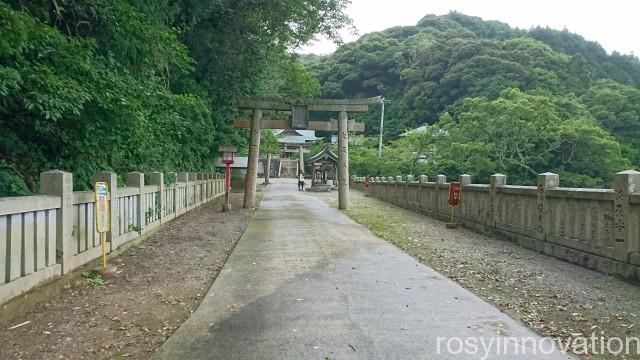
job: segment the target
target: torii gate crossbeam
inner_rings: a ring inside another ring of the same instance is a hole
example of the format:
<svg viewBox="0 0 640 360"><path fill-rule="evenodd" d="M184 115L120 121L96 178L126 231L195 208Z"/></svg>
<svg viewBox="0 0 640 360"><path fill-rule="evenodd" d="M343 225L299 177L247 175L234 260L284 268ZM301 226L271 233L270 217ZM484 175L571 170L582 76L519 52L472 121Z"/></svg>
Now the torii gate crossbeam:
<svg viewBox="0 0 640 360"><path fill-rule="evenodd" d="M380 104L381 96L361 99L308 99L300 100L265 98L254 97L236 99L233 104L240 109L252 109L253 113L252 120L238 119L233 122L236 127L250 128L250 142L246 177L245 182L244 208L254 208L256 190L260 140L262 110L268 110L291 111L293 115L292 120L285 123L279 120L264 120L269 122L265 128L272 128L276 126L285 125L277 128L305 129L331 131L338 130L338 144L339 148L338 161L339 209L347 209L349 205L348 131L364 131L364 125L348 121L347 112L367 112L370 105ZM333 121L323 122L309 121L308 111L338 112L337 130Z"/></svg>

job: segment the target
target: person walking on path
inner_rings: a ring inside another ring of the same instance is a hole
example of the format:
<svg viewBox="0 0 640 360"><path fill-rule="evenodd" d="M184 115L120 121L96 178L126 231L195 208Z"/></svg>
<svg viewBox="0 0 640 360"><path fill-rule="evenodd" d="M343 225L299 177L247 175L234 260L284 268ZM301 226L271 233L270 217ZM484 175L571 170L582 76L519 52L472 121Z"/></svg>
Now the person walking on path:
<svg viewBox="0 0 640 360"><path fill-rule="evenodd" d="M304 191L304 187L305 183L304 175L303 171L300 171L298 177L298 190L300 191Z"/></svg>

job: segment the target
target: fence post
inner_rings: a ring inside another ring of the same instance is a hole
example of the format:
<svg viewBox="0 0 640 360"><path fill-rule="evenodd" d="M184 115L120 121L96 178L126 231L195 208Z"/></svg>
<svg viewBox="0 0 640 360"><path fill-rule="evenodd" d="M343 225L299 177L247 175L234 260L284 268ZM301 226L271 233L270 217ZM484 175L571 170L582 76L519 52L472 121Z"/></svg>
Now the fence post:
<svg viewBox="0 0 640 360"><path fill-rule="evenodd" d="M187 210L189 202L189 177L187 172L179 172L178 175L178 181L185 184L184 198L183 200L185 211Z"/></svg>
<svg viewBox="0 0 640 360"><path fill-rule="evenodd" d="M199 172L197 173L196 174L196 178L198 182L197 188L198 186L200 190L200 192L198 201L201 205L204 201L205 187L204 180L204 174L200 172Z"/></svg>
<svg viewBox="0 0 640 360"><path fill-rule="evenodd" d="M110 251L114 250L118 247L119 225L119 206L117 180L117 174L112 172L105 171L99 172L94 175L94 182L100 181L108 183L110 210L110 230L106 235L106 240L110 247ZM90 220L94 222L94 219Z"/></svg>
<svg viewBox="0 0 640 360"><path fill-rule="evenodd" d="M221 191L219 185L218 173L214 173L214 191L216 197Z"/></svg>
<svg viewBox="0 0 640 360"><path fill-rule="evenodd" d="M209 173L204 172L202 176L203 176L203 202L204 202L208 201L209 197L209 186L210 182L209 177Z"/></svg>
<svg viewBox="0 0 640 360"><path fill-rule="evenodd" d="M396 176L395 187L394 186L395 192L395 197L394 201L397 206L403 207L402 205L406 197L406 186L403 186L403 176L399 175L400 176Z"/></svg>
<svg viewBox="0 0 640 360"><path fill-rule="evenodd" d="M640 191L640 172L632 170L622 171L614 175L614 207L613 220L614 252L616 260L626 262L630 261L630 254L638 251L640 247L640 240L636 238L632 238L632 233L629 228L631 217L630 195L637 191Z"/></svg>
<svg viewBox="0 0 640 360"><path fill-rule="evenodd" d="M194 172L190 172L188 173L189 187L193 187L189 201L192 205L194 208L196 205L196 186L197 188L196 181L196 173Z"/></svg>
<svg viewBox="0 0 640 360"><path fill-rule="evenodd" d="M202 173L203 183L202 188L203 186L203 191L202 195L203 203L207 202L208 198L209 191L208 186L209 188L209 182L208 173Z"/></svg>
<svg viewBox="0 0 640 360"><path fill-rule="evenodd" d="M128 187L134 187L138 188L136 193L139 194L139 199L137 209L137 225L139 228L139 232L141 235L144 230L145 224L145 205L144 182L144 173L140 172L129 172L126 176L126 183Z"/></svg>
<svg viewBox="0 0 640 360"><path fill-rule="evenodd" d="M62 265L62 274L67 273L72 270L71 266L66 261L74 255L75 255L73 237L73 174L58 170L54 170L40 173L40 194L45 195L57 196L61 198L61 207L56 212L56 262Z"/></svg>
<svg viewBox="0 0 640 360"><path fill-rule="evenodd" d="M500 174L499 173L490 176L490 216L491 226L495 228L497 220L497 194L498 188L506 185L506 175Z"/></svg>
<svg viewBox="0 0 640 360"><path fill-rule="evenodd" d="M472 183L472 179L471 175L465 174L463 174L459 176L459 181L461 185L461 191L460 204L458 207L458 215L459 219L464 220L465 215L464 206L465 206L464 201L464 187Z"/></svg>
<svg viewBox="0 0 640 360"><path fill-rule="evenodd" d="M547 201L547 196L548 190L559 186L559 175L549 172L537 175L537 229L543 239L545 240L550 232L551 221L548 217L550 210Z"/></svg>
<svg viewBox="0 0 640 360"><path fill-rule="evenodd" d="M156 198L156 209L153 209L153 211L157 211L158 216L158 220L162 223L162 217L165 212L166 200L164 194L164 174L161 172L152 172L150 175L150 179L149 181L151 185L158 185L158 195Z"/></svg>
<svg viewBox="0 0 640 360"><path fill-rule="evenodd" d="M217 173L212 173L213 189L213 197L216 197L218 193L218 187L217 189L218 183L217 179L218 179Z"/></svg>
<svg viewBox="0 0 640 360"><path fill-rule="evenodd" d="M174 219L177 215L177 209L178 189L177 184L178 180L178 176L176 172L169 172L168 175L172 178L174 182L172 185L173 199L172 204L172 208Z"/></svg>
<svg viewBox="0 0 640 360"><path fill-rule="evenodd" d="M435 215L439 214L443 215L443 214L448 216L446 201L446 197L445 199L444 208L440 208L443 202L441 192L440 190L445 187L446 181L446 175L440 174L435 176L435 181L436 185L435 190Z"/></svg>

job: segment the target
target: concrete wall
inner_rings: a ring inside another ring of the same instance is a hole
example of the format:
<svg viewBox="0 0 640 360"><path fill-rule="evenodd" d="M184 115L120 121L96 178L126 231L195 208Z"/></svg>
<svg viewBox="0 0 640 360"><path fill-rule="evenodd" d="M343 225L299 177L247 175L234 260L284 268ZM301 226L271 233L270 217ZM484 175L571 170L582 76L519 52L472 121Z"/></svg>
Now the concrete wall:
<svg viewBox="0 0 640 360"><path fill-rule="evenodd" d="M515 242L525 247L589 268L630 279L640 279L640 172L627 171L615 174L614 189L559 188L559 177L555 174L547 173L538 175L537 186L519 186L507 185L505 175L499 174L491 176L489 184L472 184L470 175L463 175L459 180L462 184L461 205L455 209L457 220L466 227ZM451 213L447 203L449 186L444 175L438 175L435 182L429 182L425 175L416 181L411 177L371 177L369 186L365 188L364 177L352 177L351 181L353 188L403 208L448 221Z"/></svg>
<svg viewBox="0 0 640 360"><path fill-rule="evenodd" d="M61 171L49 171L41 174L41 196L33 196L0 198L0 305L39 284L71 271L101 256L100 235L95 231L94 206L94 192L73 192L72 174ZM118 186L116 173L103 172L95 175L95 179L109 183L111 210L111 231L107 233L107 249L110 253L124 244L185 213L223 194L224 190L224 178L212 173L180 173L173 176L179 181L170 185L164 185L164 173L152 173L146 185L144 173L134 172L126 175L126 186Z"/></svg>

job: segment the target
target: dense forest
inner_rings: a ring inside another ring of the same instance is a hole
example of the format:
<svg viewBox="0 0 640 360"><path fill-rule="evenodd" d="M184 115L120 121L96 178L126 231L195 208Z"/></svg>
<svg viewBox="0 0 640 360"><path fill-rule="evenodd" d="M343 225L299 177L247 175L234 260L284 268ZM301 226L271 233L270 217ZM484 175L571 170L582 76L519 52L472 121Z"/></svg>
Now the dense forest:
<svg viewBox="0 0 640 360"><path fill-rule="evenodd" d="M376 156L375 138L368 138L350 151L353 172L361 175L446 174L452 177L468 172L481 182L494 172L507 173L511 183L531 184L536 173L550 171L560 173L563 184L573 186L606 186L614 172L640 165L640 61L634 56L606 52L600 45L566 31L537 28L529 30L514 29L505 24L454 13L444 16L427 15L416 26L398 27L367 35L327 56L294 56L295 50L318 34L339 41L338 31L352 23L344 13L348 0L257 1L253 0L0 0L0 196L37 193L39 172L59 168L73 173L76 189L89 189L91 177L96 171L191 171L212 169L220 142L246 145L246 132L233 129L230 120L238 115L230 102L234 97L248 95L345 98L382 95L391 100L386 107L385 147L382 159ZM377 135L380 112L378 107L359 118L367 124L367 135ZM426 131L400 136L405 131L428 123Z"/></svg>
<svg viewBox="0 0 640 360"><path fill-rule="evenodd" d="M38 191L38 174L43 170L58 169L73 172L76 189L87 189L95 171L111 170L121 174L131 171L201 171L213 168L218 146L223 141L242 145L247 136L231 128L231 119L236 115L230 100L241 95L307 96L317 94L319 85L292 56L293 51L317 34L338 40L337 31L351 23L343 12L348 0L257 1L244 0L7 0L0 3L0 196L30 194Z"/></svg>
<svg viewBox="0 0 640 360"><path fill-rule="evenodd" d="M363 36L358 41L344 45L330 56L305 56L300 59L321 82L323 96L336 98L382 95L390 100L385 109L385 139L388 143L381 159L376 158L376 138L365 139L364 145L351 148L352 170L359 175L446 174L452 178L462 173L472 174L477 181L486 182L490 174L500 172L508 174L510 183L531 184L538 172L553 171L560 174L562 183L571 186L607 186L613 173L640 165L640 61L633 55L609 54L598 44L573 33L546 28L514 29L505 24L455 13L443 16L427 15L414 26L393 28ZM380 108L362 117L369 136L379 133ZM405 131L425 124L429 125L424 132L401 136Z"/></svg>

